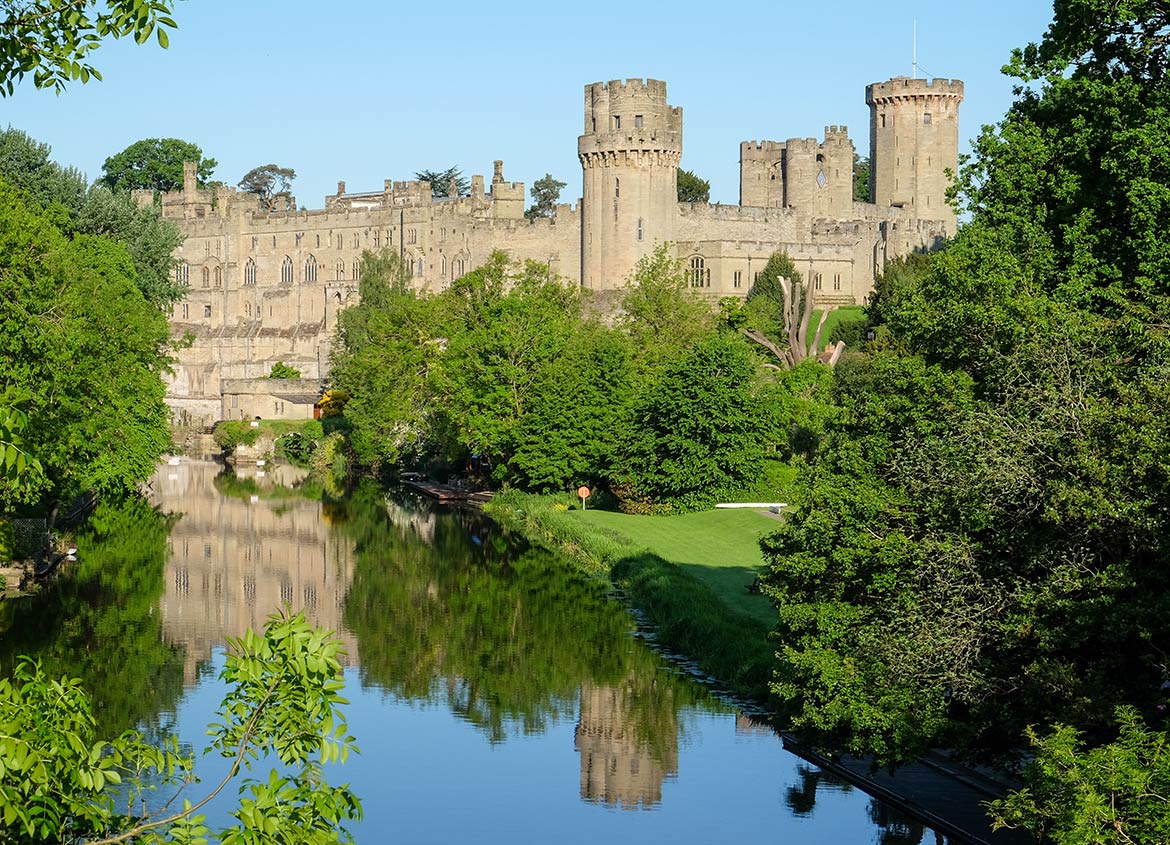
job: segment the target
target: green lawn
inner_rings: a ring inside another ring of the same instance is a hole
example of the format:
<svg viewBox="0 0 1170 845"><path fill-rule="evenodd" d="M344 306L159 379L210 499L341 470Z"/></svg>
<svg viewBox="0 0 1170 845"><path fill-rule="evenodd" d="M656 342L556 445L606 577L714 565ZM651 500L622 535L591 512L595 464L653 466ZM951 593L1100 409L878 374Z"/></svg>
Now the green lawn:
<svg viewBox="0 0 1170 845"><path fill-rule="evenodd" d="M776 528L777 523L774 518L754 510L735 509L710 511L685 515L651 516L630 515L609 511L573 511L573 515L594 525L619 535L635 548L647 549L700 579L728 606L770 626L775 620L775 611L765 598L746 591L763 561L758 544L760 537Z"/></svg>
<svg viewBox="0 0 1170 845"><path fill-rule="evenodd" d="M822 333L822 345L826 344L831 336L833 330L838 323L860 319L865 316L863 306L843 306L835 309L830 313ZM809 330L810 336L815 332L821 313L820 309L816 309L811 317Z"/></svg>

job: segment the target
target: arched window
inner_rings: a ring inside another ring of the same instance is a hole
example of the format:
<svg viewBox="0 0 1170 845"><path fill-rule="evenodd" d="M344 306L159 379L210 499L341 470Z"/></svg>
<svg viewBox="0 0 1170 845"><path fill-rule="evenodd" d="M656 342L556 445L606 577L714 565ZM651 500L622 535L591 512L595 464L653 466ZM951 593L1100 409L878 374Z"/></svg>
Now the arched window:
<svg viewBox="0 0 1170 845"><path fill-rule="evenodd" d="M704 258L700 256L694 256L690 262L690 279L692 287L704 287L709 286L710 272L705 266Z"/></svg>
<svg viewBox="0 0 1170 845"><path fill-rule="evenodd" d="M291 258L286 255L283 260L281 268L281 284L291 284L293 281L293 264Z"/></svg>
<svg viewBox="0 0 1170 845"><path fill-rule="evenodd" d="M205 266L202 270L202 287L206 288L210 287L210 269Z"/></svg>
<svg viewBox="0 0 1170 845"><path fill-rule="evenodd" d="M340 260L336 262L336 266L335 271L337 280L345 280L345 265L343 261Z"/></svg>
<svg viewBox="0 0 1170 845"><path fill-rule="evenodd" d="M421 257L417 259L416 270L416 276L420 277L423 275L424 267L424 261Z"/></svg>
<svg viewBox="0 0 1170 845"><path fill-rule="evenodd" d="M255 285L257 280L257 269L255 261L251 258L249 258L244 269L244 285Z"/></svg>
<svg viewBox="0 0 1170 845"><path fill-rule="evenodd" d="M643 219L639 217L637 225L637 240L642 242L643 238Z"/></svg>
<svg viewBox="0 0 1170 845"><path fill-rule="evenodd" d="M620 197L620 178L615 177L615 195L614 193L615 198Z"/></svg>
<svg viewBox="0 0 1170 845"><path fill-rule="evenodd" d="M218 288L222 286L222 268L217 266L214 271L214 286Z"/></svg>
<svg viewBox="0 0 1170 845"><path fill-rule="evenodd" d="M245 312L246 316L250 318L252 314L252 306L250 302L245 302Z"/></svg>
<svg viewBox="0 0 1170 845"><path fill-rule="evenodd" d="M307 260L305 266L305 282L317 282L317 263L314 256L310 255Z"/></svg>
<svg viewBox="0 0 1170 845"><path fill-rule="evenodd" d="M320 249L321 243L320 234L316 234L316 247Z"/></svg>
<svg viewBox="0 0 1170 845"><path fill-rule="evenodd" d="M440 275L445 278L447 269L447 261L445 255L441 257L441 271Z"/></svg>
<svg viewBox="0 0 1170 845"><path fill-rule="evenodd" d="M815 273L813 277L814 279L814 286L815 290L821 290L822 286L822 278L820 273Z"/></svg>
<svg viewBox="0 0 1170 845"><path fill-rule="evenodd" d="M456 257L452 263L452 278L461 278L465 273L466 261L464 257Z"/></svg>
<svg viewBox="0 0 1170 845"><path fill-rule="evenodd" d="M352 278L355 282L360 280L360 261L355 260L352 265Z"/></svg>
<svg viewBox="0 0 1170 845"><path fill-rule="evenodd" d="M188 282L189 274L189 265L185 263L181 263L175 267L175 281L180 284L185 284Z"/></svg>
<svg viewBox="0 0 1170 845"><path fill-rule="evenodd" d="M355 233L353 236L353 247L356 249L360 248L359 234Z"/></svg>

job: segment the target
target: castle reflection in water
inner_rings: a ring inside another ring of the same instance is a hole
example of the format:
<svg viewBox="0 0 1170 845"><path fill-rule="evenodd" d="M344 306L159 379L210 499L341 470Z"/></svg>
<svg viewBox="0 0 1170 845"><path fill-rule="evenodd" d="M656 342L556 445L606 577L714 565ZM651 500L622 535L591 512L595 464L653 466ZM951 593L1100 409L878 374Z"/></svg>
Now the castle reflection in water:
<svg viewBox="0 0 1170 845"><path fill-rule="evenodd" d="M347 666L359 664L359 641L344 625L345 600L355 573L354 541L331 526L329 508L320 501L293 494L292 488L305 477L304 471L286 465L238 466L233 475L216 462L182 459L179 464L162 466L151 481L152 502L162 510L179 517L172 529L161 614L164 637L186 649L185 682L195 683L199 665L210 660L213 649L251 629L260 630L269 614L285 606L304 613L312 624L335 631L345 645ZM642 732L631 728L632 686L598 684L582 678L575 744L580 766L580 796L584 801L628 809L649 808L661 803L664 781L677 777L679 750L677 726L658 735L651 748ZM435 531L435 513L387 502L387 518L422 544L431 545Z"/></svg>

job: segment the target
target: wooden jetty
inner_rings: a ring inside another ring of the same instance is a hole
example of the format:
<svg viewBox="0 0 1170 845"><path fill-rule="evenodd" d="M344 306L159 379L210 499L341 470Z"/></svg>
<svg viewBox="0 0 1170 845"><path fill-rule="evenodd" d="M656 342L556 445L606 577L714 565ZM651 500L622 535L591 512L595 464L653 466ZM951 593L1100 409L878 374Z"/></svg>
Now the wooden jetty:
<svg viewBox="0 0 1170 845"><path fill-rule="evenodd" d="M468 491L460 488L432 481L425 478L411 477L412 478L402 477L402 483L406 486L431 497L442 503L466 502L470 495Z"/></svg>

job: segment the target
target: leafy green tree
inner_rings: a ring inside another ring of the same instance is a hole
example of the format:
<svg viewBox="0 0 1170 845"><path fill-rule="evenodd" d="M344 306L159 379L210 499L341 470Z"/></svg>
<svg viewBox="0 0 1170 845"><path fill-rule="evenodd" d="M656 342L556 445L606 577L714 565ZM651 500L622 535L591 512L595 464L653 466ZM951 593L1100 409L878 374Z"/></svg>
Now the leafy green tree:
<svg viewBox="0 0 1170 845"><path fill-rule="evenodd" d="M452 188L455 196L461 197L470 195L470 182L462 173L459 168L452 166L443 171L431 170L421 170L416 172L415 176L417 180L430 183L433 197L447 197L452 195Z"/></svg>
<svg viewBox="0 0 1170 845"><path fill-rule="evenodd" d="M255 194L263 207L269 211L277 210L283 199L286 206L291 204L288 193L292 182L296 177L295 170L272 164L255 167L244 175L237 186L245 192Z"/></svg>
<svg viewBox="0 0 1170 845"><path fill-rule="evenodd" d="M154 206L140 207L126 195L114 195L108 188L98 185L88 189L83 175L71 168L63 168L50 159L50 148L33 140L17 129L0 130L0 179L23 191L30 205L42 209L67 236L78 233L107 236L124 244L133 259L136 283L148 299L160 307L167 307L183 295L184 287L175 280L172 271L174 264L173 254L184 238L176 225L162 218L160 210Z"/></svg>
<svg viewBox="0 0 1170 845"><path fill-rule="evenodd" d="M360 303L341 312L338 321L338 344L333 348L332 377L335 388L350 395L343 414L351 426L350 440L359 460L369 467L417 455L441 435L433 393L431 376L441 357L446 336L440 298L419 298L412 289L410 267L391 249L376 253L364 252L361 260Z"/></svg>
<svg viewBox="0 0 1170 845"><path fill-rule="evenodd" d="M712 310L689 286L680 260L675 258L665 245L659 245L653 252L639 260L626 285L621 302L622 311L617 322L630 338L643 367L651 369L685 349L706 332L712 321Z"/></svg>
<svg viewBox="0 0 1170 845"><path fill-rule="evenodd" d="M1058 845L1092 845L1170 841L1170 745L1165 731L1150 730L1135 709L1126 706L1117 710L1119 735L1115 741L1089 748L1074 727L1059 725L1045 737L1030 727L1026 734L1037 755L1025 771L1028 786L991 805L995 828L1022 827Z"/></svg>
<svg viewBox="0 0 1170 845"><path fill-rule="evenodd" d="M175 138L150 138L135 142L122 151L107 158L103 166L103 176L97 181L115 192L126 192L137 189L145 189L161 192L177 191L183 187L184 163L191 162L196 163L198 183L203 187L210 180L217 163L214 158L205 158L200 147L195 144Z"/></svg>
<svg viewBox="0 0 1170 845"><path fill-rule="evenodd" d="M853 201L858 202L870 202L870 195L871 163L869 158L855 154L853 165Z"/></svg>
<svg viewBox="0 0 1170 845"><path fill-rule="evenodd" d="M168 333L164 315L135 287L133 263L122 245L95 235L79 235L69 240L42 215L25 205L18 192L0 182L0 378L0 389L12 388L28 396L28 430L36 433L34 448L44 470L43 484L20 495L24 502L43 497L66 498L86 489L109 493L130 489L149 476L169 440L161 374L165 367Z"/></svg>
<svg viewBox="0 0 1170 845"><path fill-rule="evenodd" d="M17 662L11 678L0 679L0 730L8 739L0 748L0 797L3 805L0 833L9 842L80 842L107 845L122 841L195 843L206 842L209 831L198 811L243 770L252 771L265 751L281 764L264 779L242 781L234 824L217 835L224 842L352 842L343 825L361 815L360 803L347 787L332 787L324 778L326 762L342 762L356 749L342 717L340 641L312 628L299 616L271 616L262 636L249 631L232 645L221 677L229 686L216 722L210 726L211 746L233 762L226 776L207 797L195 803L185 799L181 809L135 814L145 792L161 786L184 787L191 781L193 759L182 754L174 738L158 746L135 730L107 740L98 734L90 700L77 680L48 678L32 661ZM118 809L128 799L128 813Z"/></svg>
<svg viewBox="0 0 1170 845"><path fill-rule="evenodd" d="M710 182L701 178L691 171L679 169L677 176L677 193L679 202L687 202L708 203L710 199Z"/></svg>
<svg viewBox="0 0 1170 845"><path fill-rule="evenodd" d="M102 76L89 61L90 54L99 47L105 38L132 37L139 44L143 44L154 34L164 50L170 42L166 29L177 26L171 16L174 3L169 0L108 0L104 4L93 0L70 2L63 0L3 0L0 4L0 96L13 94L17 83L30 72L37 88L53 88L60 94L71 80L88 83L91 77L100 80Z"/></svg>
<svg viewBox="0 0 1170 845"><path fill-rule="evenodd" d="M550 274L548 267L539 263L511 264L505 254L496 251L485 264L453 283L444 297L451 320L448 344L441 360L436 387L438 401L459 445L489 461L496 480L505 480L517 449L519 424L531 410L543 371L563 354L578 325L582 313L579 292Z"/></svg>
<svg viewBox="0 0 1170 845"><path fill-rule="evenodd" d="M517 482L529 489L558 490L586 481L597 481L607 476L614 458L614 434L622 428L632 397L633 373L633 351L626 336L590 321L580 327L569 340L561 356L555 359L539 374L530 411L520 421L516 436L517 448L511 464Z"/></svg>
<svg viewBox="0 0 1170 845"><path fill-rule="evenodd" d="M546 172L545 176L535 181L530 190L533 200L533 204L525 213L526 218L531 219L554 217L561 190L566 186L565 182L558 181Z"/></svg>
<svg viewBox="0 0 1170 845"><path fill-rule="evenodd" d="M270 373L266 378L273 379L297 379L301 378L301 371L288 365L283 362L277 362L272 367Z"/></svg>
<svg viewBox="0 0 1170 845"><path fill-rule="evenodd" d="M635 403L616 460L612 485L625 510L682 511L705 509L749 483L762 466L767 422L757 402L755 359L745 341L734 333L715 331L700 338L689 352L668 364L651 388Z"/></svg>

